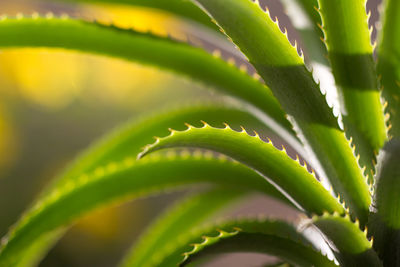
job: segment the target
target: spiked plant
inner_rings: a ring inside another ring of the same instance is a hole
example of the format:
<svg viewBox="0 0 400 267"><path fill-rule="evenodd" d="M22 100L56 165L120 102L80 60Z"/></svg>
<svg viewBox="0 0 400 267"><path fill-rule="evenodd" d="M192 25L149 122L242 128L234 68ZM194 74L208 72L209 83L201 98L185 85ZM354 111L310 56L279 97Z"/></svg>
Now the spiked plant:
<svg viewBox="0 0 400 267"><path fill-rule="evenodd" d="M0 47L55 47L115 57L158 67L201 83L238 99L235 103L201 105L177 110L137 122L129 123L96 143L74 161L40 196L3 239L0 252L0 266L31 266L37 264L71 224L81 216L96 208L177 187L206 184L202 191L179 202L158 219L132 248L121 262L121 266L172 266L198 263L197 259L223 252L254 252L274 255L290 265L313 266L400 266L400 165L400 118L400 1L384 0L383 23L374 59L365 0L296 0L314 26L298 29L306 43L313 45L306 64L301 50L291 44L278 25L257 3L249 0L196 0L191 1L134 0L98 1L156 8L198 23L212 30L219 28L249 61L263 81L258 80L221 58L210 54L201 48L168 38L66 17L40 16L3 17L0 23ZM215 223L210 221L210 217L254 192L271 196L296 209L307 217L299 229L287 222L265 218L230 219ZM316 60L331 67L341 99L341 117L336 117L309 69ZM293 160L284 151L245 129L268 130L293 147L316 170L318 177L299 161ZM309 231L321 237L318 242L309 238ZM332 189L328 191L321 181L330 181ZM200 149L177 152L182 147ZM294 0L284 2L289 9ZM329 61L322 59L321 53L327 54ZM168 148L168 153L154 152ZM325 47L318 44L320 35ZM73 2L90 2L86 0L69 0Z"/></svg>

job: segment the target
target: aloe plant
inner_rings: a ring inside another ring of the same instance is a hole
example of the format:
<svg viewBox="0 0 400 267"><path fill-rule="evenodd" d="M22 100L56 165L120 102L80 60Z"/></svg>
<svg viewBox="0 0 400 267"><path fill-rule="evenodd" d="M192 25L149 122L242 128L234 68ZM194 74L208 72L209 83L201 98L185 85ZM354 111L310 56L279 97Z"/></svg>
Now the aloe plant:
<svg viewBox="0 0 400 267"><path fill-rule="evenodd" d="M313 24L307 31L299 29L306 43L316 44L317 49L306 58L296 45L292 45L277 21L261 8L258 1L242 0L145 0L68 0L75 3L96 2L115 3L155 8L208 27L210 35L222 35L215 30L220 29L255 69L262 81L213 53L173 39L64 16L40 15L9 17L3 16L0 22L0 47L38 47L61 48L114 57L157 67L187 78L235 98L236 102L207 104L183 108L136 122L130 122L97 142L80 155L40 196L3 239L0 251L0 266L35 266L75 220L94 209L171 189L196 185L202 190L178 202L152 224L121 261L121 266L173 266L199 263L218 253L241 252L265 253L278 257L282 264L307 266L400 266L400 117L400 1L385 0L376 48L371 41L365 0L296 0ZM304 214L302 221L298 225L266 217L224 219L216 222L212 219L229 206L233 207L247 196L256 192L272 197ZM335 116L308 66L324 56L330 59L321 61L331 67L340 97L341 116ZM287 156L285 149L249 129L267 130L295 149L311 166ZM283 2L290 7L295 0ZM310 231L320 239L310 238ZM321 49L318 38L326 45ZM320 182L329 181L331 188Z"/></svg>

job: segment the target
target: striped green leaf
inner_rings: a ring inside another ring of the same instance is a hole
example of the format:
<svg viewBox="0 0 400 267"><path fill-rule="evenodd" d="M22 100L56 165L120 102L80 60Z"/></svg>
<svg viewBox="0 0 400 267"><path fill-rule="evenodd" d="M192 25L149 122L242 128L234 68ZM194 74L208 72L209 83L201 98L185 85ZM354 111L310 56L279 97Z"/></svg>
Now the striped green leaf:
<svg viewBox="0 0 400 267"><path fill-rule="evenodd" d="M340 91L343 109L343 120L345 129L348 134L352 136L356 147L356 151L360 154L360 164L367 167L367 173L371 180L375 171L374 162L376 162L376 155L382 147L386 139L386 128L380 96L380 91L378 90L377 77L375 70L375 64L372 57L373 49L370 37L370 32L368 26L368 17L366 11L366 0L349 1L345 0L336 1L324 0L319 0L319 9L322 19L322 26L325 36L325 41L328 49L328 53L336 83Z"/></svg>
<svg viewBox="0 0 400 267"><path fill-rule="evenodd" d="M383 29L379 32L378 53L378 63L377 67L378 73L381 79L381 84L383 88L383 94L388 103L387 111L390 116L389 127L391 127L389 132L390 136L396 137L400 137L400 50L399 46L400 38L400 3L396 0L384 0L383 2L385 6L384 11L386 11L382 14L383 20Z"/></svg>
<svg viewBox="0 0 400 267"><path fill-rule="evenodd" d="M261 10L257 2L246 0L196 0L216 21L226 33L248 58L263 78L281 104L285 111L292 117L301 137L319 161L325 172L319 174L329 178L334 188L344 199L351 209L352 214L358 217L364 223L366 222L371 199L368 186L347 139L339 127L337 121L327 103L318 86L304 65L303 59L298 54L296 48L292 46L275 22Z"/></svg>

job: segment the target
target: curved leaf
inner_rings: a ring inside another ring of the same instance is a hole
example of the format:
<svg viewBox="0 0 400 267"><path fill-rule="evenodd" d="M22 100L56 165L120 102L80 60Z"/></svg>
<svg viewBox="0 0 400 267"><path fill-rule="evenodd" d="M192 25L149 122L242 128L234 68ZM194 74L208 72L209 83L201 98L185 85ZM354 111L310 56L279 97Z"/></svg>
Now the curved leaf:
<svg viewBox="0 0 400 267"><path fill-rule="evenodd" d="M372 241L367 239L367 229L364 231L360 230L359 220L353 223L348 215L344 217L336 213L332 214L325 213L323 216L313 216L313 222L328 238L332 243L332 244L337 251L336 255L340 263L344 266L382 266L380 260L375 252L372 248Z"/></svg>
<svg viewBox="0 0 400 267"><path fill-rule="evenodd" d="M295 228L284 222L265 220L261 222L257 221L250 221L216 225L214 229L218 229L216 234L211 234L205 231L198 235L198 237L203 236L201 243L193 244L194 248L189 252L185 253L185 258L181 266L183 266L199 258L219 253L236 252L248 252L265 253L276 256L284 260L297 266L337 266L323 255L313 249L309 243L305 241L301 234L296 232Z"/></svg>
<svg viewBox="0 0 400 267"><path fill-rule="evenodd" d="M268 115L276 125L276 129L280 128L284 131L292 133L291 127L278 103L268 88L255 79L219 58L210 55L202 49L193 47L183 43L145 33L140 33L130 30L123 30L115 27L65 18L45 18L33 16L34 18L5 19L0 22L0 47L54 47L75 50L90 53L110 56L154 66L178 73L185 76L214 87L222 92L242 100Z"/></svg>
<svg viewBox="0 0 400 267"><path fill-rule="evenodd" d="M217 188L211 191L198 194L187 198L183 201L179 200L177 204L167 210L151 225L146 229L148 229L134 246L130 248L123 260L121 266L148 266L163 266L167 267L166 263L162 263L164 259L185 243L185 238L191 236L194 229L205 223L214 213L218 212L239 198L244 196L246 192L223 188ZM170 266L175 267L176 263Z"/></svg>
<svg viewBox="0 0 400 267"><path fill-rule="evenodd" d="M242 107L228 106L230 105L203 104L179 109L138 121L130 122L107 135L95 143L73 162L67 170L60 175L63 177L55 181L57 185L78 177L83 173L94 170L98 166L104 165L113 161L120 161L127 157L137 155L142 149L147 144L154 141L154 136L164 136L169 133L168 128L185 129L184 122L199 126L203 125L200 120L205 120L209 121L211 125L218 127L223 126L223 123L232 123L236 128L242 125L259 130L267 127L264 122L247 112L242 110Z"/></svg>
<svg viewBox="0 0 400 267"><path fill-rule="evenodd" d="M214 23L211 22L207 15L202 12L197 6L188 1L180 0L172 0L168 1L162 0L86 0L58 0L60 1L74 3L88 3L120 5L125 5L150 8L167 12L173 15L198 23L211 29L220 34L220 32ZM305 28L301 25L294 23L294 27L298 30L302 38L302 41L306 43L310 53L312 59L327 65L327 61L323 54L326 50L323 44L320 40L319 34L320 30L317 26L317 22L320 23L320 17L312 5L317 6L317 0L303 0L299 3L305 8L307 15L311 15L318 20L309 28ZM288 7L293 7L295 0L289 0L282 3ZM289 12L289 18L296 19L294 17L299 15ZM308 12L310 7L312 12Z"/></svg>
<svg viewBox="0 0 400 267"><path fill-rule="evenodd" d="M388 102L388 106L387 110L390 115L390 126L391 128L389 132L392 137L400 137L400 49L398 44L400 43L400 3L396 0L384 0L383 2L385 6L384 13L382 14L383 20L383 28L380 32L378 47L378 60L377 71L381 78L381 84L383 87L383 95Z"/></svg>
<svg viewBox="0 0 400 267"><path fill-rule="evenodd" d="M185 121L198 125L201 119L206 119L216 126L220 126L224 122L232 123L237 127L243 125L260 129L264 128L263 123L249 113L242 111L241 107L227 106L219 106L215 104L202 105L192 105L191 107L183 108L160 115L138 121L129 122L124 126L117 129L94 144L74 161L42 194L42 198L53 189L61 186L67 183L78 179L84 173L93 171L99 166L105 165L111 162L120 161L130 156L135 155L141 151L142 147L152 141L155 134L161 136L168 133L168 127L181 127ZM32 252L32 257L41 259L36 255L44 255L48 249L58 239L57 234L51 238L49 237L44 237L45 241L36 241L42 245L37 245L36 250ZM30 262L26 255L26 262ZM40 254L37 250L43 250Z"/></svg>
<svg viewBox="0 0 400 267"><path fill-rule="evenodd" d="M18 263L23 258L25 250L29 248L33 242L51 232L69 224L87 212L108 203L114 203L166 189L196 183L204 183L219 184L229 188L229 186L238 187L244 190L255 190L284 200L286 198L263 179L260 175L240 164L224 159L217 160L212 157L199 155L195 157L184 156L156 157L151 157L147 160L139 161L128 159L118 164L114 162L103 168L99 168L94 171L55 189L49 194L37 202L20 220L4 239L0 251L0 266L12 266Z"/></svg>
<svg viewBox="0 0 400 267"><path fill-rule="evenodd" d="M263 175L292 198L297 203L308 212L322 214L325 210L336 211L343 213L344 209L336 199L332 197L328 191L317 180L314 175L308 172L306 166L301 166L300 163L293 160L283 151L276 149L270 142L266 143L257 136L249 136L244 129L240 132L233 131L227 124L225 129L214 128L205 123L202 128L196 128L189 125L186 131L178 131L172 130L169 136L162 138L158 138L154 144L147 146L144 150L138 157L142 157L151 152L161 149L171 147L198 147L213 150L227 155L247 165Z"/></svg>
<svg viewBox="0 0 400 267"><path fill-rule="evenodd" d="M382 147L387 137L385 121L377 81L377 76L375 70L375 64L372 56L373 50L370 37L370 32L368 28L368 17L366 11L366 0L351 1L343 0L333 2L329 0L319 0L319 9L322 19L322 26L325 36L325 41L328 49L328 53L336 83L341 91L341 95L342 105L344 109L343 116L343 122L346 130L352 136L361 158L360 164L367 167L367 173L372 181L375 170L376 155Z"/></svg>
<svg viewBox="0 0 400 267"><path fill-rule="evenodd" d="M337 121L327 103L318 86L314 81L312 76L305 67L303 60L297 53L297 49L293 47L279 28L260 8L257 1L253 3L248 0L196 0L216 21L232 40L249 59L281 104L284 109L294 120L301 137L316 157L323 168L324 173L318 173L323 177L329 178L336 192L340 194L351 208L351 212L365 224L371 200L369 189L361 170L345 136L339 127Z"/></svg>

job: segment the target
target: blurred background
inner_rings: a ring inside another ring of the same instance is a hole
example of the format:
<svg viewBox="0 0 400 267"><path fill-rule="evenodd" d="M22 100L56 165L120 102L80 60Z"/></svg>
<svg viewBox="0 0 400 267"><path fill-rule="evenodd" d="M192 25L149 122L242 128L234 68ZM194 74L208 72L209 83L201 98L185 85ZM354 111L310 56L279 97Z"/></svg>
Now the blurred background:
<svg viewBox="0 0 400 267"><path fill-rule="evenodd" d="M220 96L196 84L166 72L117 59L84 54L56 49L6 49L0 51L0 232L2 237L49 181L82 150L114 127L130 119L145 116L167 108L220 98ZM78 222L51 251L40 266L114 266L129 246L156 214L181 193L171 193L162 196L143 199L90 214ZM57 14L66 13L74 17L113 23L120 27L153 32L162 35L169 33L176 39L184 39L189 32L193 41L200 41L206 49L210 50L228 42L219 36L210 37L209 30L173 17L168 14L147 8L133 8L128 6L108 5L93 3L77 5L67 1L1 0L0 12L14 16L20 12L25 14L53 12ZM236 213L245 214L266 213L291 220L297 216L293 211L283 208L271 200L256 198L244 204ZM281 24L287 27L291 41L298 39L279 0L261 1L269 7L271 13L279 17ZM244 254L230 261L229 266L250 266ZM228 263L225 256L209 266L217 266ZM254 267L265 261L265 257L253 258ZM372 9L376 8L377 1L368 1ZM233 47L228 45L229 49L223 53L232 54ZM376 20L376 13L372 22Z"/></svg>

